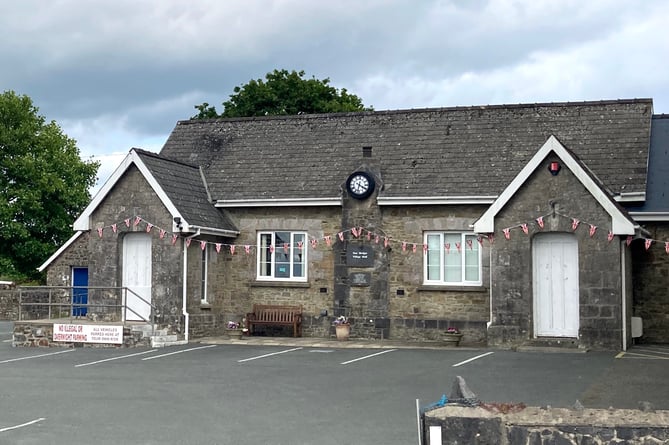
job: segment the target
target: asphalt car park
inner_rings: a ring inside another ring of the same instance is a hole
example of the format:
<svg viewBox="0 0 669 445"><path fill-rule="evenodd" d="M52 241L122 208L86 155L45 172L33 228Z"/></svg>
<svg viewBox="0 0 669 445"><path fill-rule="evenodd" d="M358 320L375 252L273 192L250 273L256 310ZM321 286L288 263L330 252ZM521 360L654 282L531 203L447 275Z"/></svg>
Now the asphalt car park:
<svg viewBox="0 0 669 445"><path fill-rule="evenodd" d="M615 352L561 353L519 352L485 349L342 348L338 347L258 346L239 344L194 344L156 349L141 348L129 349L103 348L46 349L14 348L6 342L0 343L1 406L0 417L0 443L27 444L259 444L417 444L416 399L423 407L450 393L452 382L460 374L482 401L522 402L531 405L571 406L578 398L586 407L635 407L640 400L648 400L658 408L669 409L669 362L662 347L653 358L634 358L635 348L621 356Z"/></svg>

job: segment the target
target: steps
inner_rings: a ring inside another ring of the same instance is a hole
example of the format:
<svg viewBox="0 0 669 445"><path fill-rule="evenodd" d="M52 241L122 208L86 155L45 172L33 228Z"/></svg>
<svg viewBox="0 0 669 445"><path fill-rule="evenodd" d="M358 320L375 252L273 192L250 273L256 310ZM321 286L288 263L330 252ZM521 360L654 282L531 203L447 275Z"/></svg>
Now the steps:
<svg viewBox="0 0 669 445"><path fill-rule="evenodd" d="M131 332L138 337L139 340L148 340L148 342L152 348L159 348L168 346L183 345L189 343L183 339L180 340L178 334L169 334L167 329L153 329L153 333L151 324L139 324L131 327Z"/></svg>

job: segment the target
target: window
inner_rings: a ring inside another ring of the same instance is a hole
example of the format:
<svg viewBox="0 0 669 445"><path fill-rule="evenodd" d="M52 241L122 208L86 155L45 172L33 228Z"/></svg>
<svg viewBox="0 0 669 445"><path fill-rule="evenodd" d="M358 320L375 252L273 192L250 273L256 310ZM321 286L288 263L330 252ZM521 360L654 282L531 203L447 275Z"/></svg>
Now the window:
<svg viewBox="0 0 669 445"><path fill-rule="evenodd" d="M208 255L209 245L207 244L203 250L202 248L201 257L201 303L206 305L207 301L207 286L208 264Z"/></svg>
<svg viewBox="0 0 669 445"><path fill-rule="evenodd" d="M257 275L259 280L283 280L306 281L306 254L307 250L306 241L307 235L303 232L276 231L278 232L263 232L259 233L258 252L258 271Z"/></svg>
<svg viewBox="0 0 669 445"><path fill-rule="evenodd" d="M479 244L475 235L470 233L444 232L428 232L424 235L427 246L427 250L424 255L424 279L426 284L445 285L481 285L481 257Z"/></svg>

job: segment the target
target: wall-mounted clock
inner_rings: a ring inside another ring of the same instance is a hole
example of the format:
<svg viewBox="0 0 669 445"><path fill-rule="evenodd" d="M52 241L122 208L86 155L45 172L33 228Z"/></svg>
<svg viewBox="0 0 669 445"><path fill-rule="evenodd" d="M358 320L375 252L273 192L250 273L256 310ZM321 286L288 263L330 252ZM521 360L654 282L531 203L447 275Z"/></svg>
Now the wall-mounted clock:
<svg viewBox="0 0 669 445"><path fill-rule="evenodd" d="M374 179L368 174L364 172L356 172L350 175L346 183L347 189L352 197L358 199L364 199L368 197L373 193L375 185Z"/></svg>

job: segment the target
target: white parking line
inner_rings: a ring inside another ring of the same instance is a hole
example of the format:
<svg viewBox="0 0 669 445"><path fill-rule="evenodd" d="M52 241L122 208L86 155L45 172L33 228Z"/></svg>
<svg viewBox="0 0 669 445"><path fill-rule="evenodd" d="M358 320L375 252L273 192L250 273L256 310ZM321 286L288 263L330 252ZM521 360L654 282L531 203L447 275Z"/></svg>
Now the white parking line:
<svg viewBox="0 0 669 445"><path fill-rule="evenodd" d="M207 345L209 346L204 346L200 347L192 348L176 351L169 353L148 357L141 359L144 360L142 361L155 359L182 353L191 351L196 350L210 348L218 346L216 345Z"/></svg>
<svg viewBox="0 0 669 445"><path fill-rule="evenodd" d="M69 349L67 350L51 353L43 354L31 356L12 359L8 359L6 360L0 361L0 364L30 359L48 356L61 354L65 353L72 352L75 350L73 349Z"/></svg>
<svg viewBox="0 0 669 445"><path fill-rule="evenodd" d="M238 363L255 360L258 359L267 357L281 354L295 351L303 349L302 347L298 347L296 348L290 349L277 352L273 353L266 354L258 356L240 360L238 360Z"/></svg>
<svg viewBox="0 0 669 445"><path fill-rule="evenodd" d="M157 349L153 349L153 350L146 351L122 356L109 358L92 362L74 365L74 367L80 367L92 365L120 359L141 355L157 351Z"/></svg>
<svg viewBox="0 0 669 445"><path fill-rule="evenodd" d="M361 357L355 359L340 363L341 365L345 365L348 364L362 360L390 352L396 351L398 349L389 349L380 352L365 356Z"/></svg>
<svg viewBox="0 0 669 445"><path fill-rule="evenodd" d="M9 427L1 428L0 429L0 433L20 428L31 425L37 423L46 419L47 418L39 418L32 421L22 424Z"/></svg>
<svg viewBox="0 0 669 445"><path fill-rule="evenodd" d="M471 358L453 365L452 367L458 367L484 357L490 355L494 353L494 352L491 351Z"/></svg>

